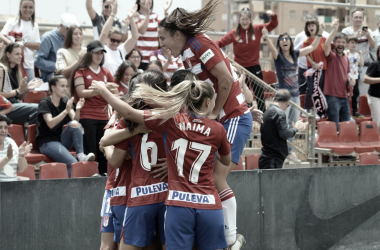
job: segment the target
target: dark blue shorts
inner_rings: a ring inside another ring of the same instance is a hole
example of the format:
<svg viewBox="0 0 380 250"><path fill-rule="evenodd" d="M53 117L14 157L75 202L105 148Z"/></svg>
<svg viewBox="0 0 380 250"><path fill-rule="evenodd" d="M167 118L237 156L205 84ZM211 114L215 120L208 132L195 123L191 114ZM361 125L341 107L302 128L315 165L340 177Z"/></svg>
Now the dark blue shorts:
<svg viewBox="0 0 380 250"><path fill-rule="evenodd" d="M166 250L192 250L194 241L195 239L199 250L205 250L222 249L228 247L225 237L223 213L222 209L215 210L197 209L174 206L167 206L167 210L166 214L165 223Z"/></svg>
<svg viewBox="0 0 380 250"><path fill-rule="evenodd" d="M160 240L163 245L165 244L165 239L164 226L166 207L164 204L166 202L162 202L158 203L141 206L131 207L126 207L123 225L123 231L124 243L135 246L142 247L150 246L155 240L155 232L159 235Z"/></svg>
<svg viewBox="0 0 380 250"><path fill-rule="evenodd" d="M222 125L223 125L227 133L227 138L230 144L232 144L231 149L231 161L238 164L244 148L247 141L252 131L253 122L251 113L249 112L241 116L226 120Z"/></svg>
<svg viewBox="0 0 380 250"><path fill-rule="evenodd" d="M120 238L123 225L124 218L126 207L126 205L121 205L117 206L111 206L112 215L113 215L114 234L114 242L120 243Z"/></svg>
<svg viewBox="0 0 380 250"><path fill-rule="evenodd" d="M101 211L101 231L99 232L105 232L114 233L113 217L112 214L110 206L111 191L109 190L105 190L105 194L104 194L102 206Z"/></svg>

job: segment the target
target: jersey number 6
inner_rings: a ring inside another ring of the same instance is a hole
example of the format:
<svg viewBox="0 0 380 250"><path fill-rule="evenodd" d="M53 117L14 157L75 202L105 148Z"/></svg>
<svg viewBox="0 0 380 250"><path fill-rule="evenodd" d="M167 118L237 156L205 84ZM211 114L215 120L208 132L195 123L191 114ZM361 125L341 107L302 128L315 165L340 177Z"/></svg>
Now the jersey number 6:
<svg viewBox="0 0 380 250"><path fill-rule="evenodd" d="M151 165L157 164L158 150L157 146L155 142L147 142L148 136L148 134L144 134L144 135L142 138L141 148L140 161L143 168L143 169L147 171L151 171ZM151 157L151 162L149 162L148 150L150 149L151 150L150 159Z"/></svg>
<svg viewBox="0 0 380 250"><path fill-rule="evenodd" d="M190 170L189 177L189 181L197 185L200 171L202 166L208 157L211 151L211 146L195 142L190 142L189 149L199 152L199 153L196 159L191 159L193 163ZM173 142L171 150L177 150L176 155L175 162L176 160L178 174L180 177L184 177L183 172L183 167L185 155L189 141L185 139L181 138Z"/></svg>

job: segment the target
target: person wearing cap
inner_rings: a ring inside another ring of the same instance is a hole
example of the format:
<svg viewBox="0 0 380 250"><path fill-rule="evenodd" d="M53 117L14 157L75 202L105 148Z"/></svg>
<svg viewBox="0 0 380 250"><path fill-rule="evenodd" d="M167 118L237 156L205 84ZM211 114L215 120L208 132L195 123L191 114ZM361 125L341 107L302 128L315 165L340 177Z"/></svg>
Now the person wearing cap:
<svg viewBox="0 0 380 250"><path fill-rule="evenodd" d="M66 13L60 16L60 23L59 27L55 29L45 33L41 38L41 44L40 48L37 52L34 61L35 65L41 72L41 77L44 82L48 82L52 75L55 69L57 51L62 48L67 31L69 27L74 25L79 26L80 25L75 16L69 13Z"/></svg>
<svg viewBox="0 0 380 250"><path fill-rule="evenodd" d="M106 51L100 41L96 40L91 42L87 45L87 51L73 71L73 75L71 81L71 96L75 96L75 101L77 101L81 98L85 98L85 102L83 107L81 110L80 123L84 129L83 142L84 152L86 155L97 150L99 166L99 173L103 174L107 172L107 161L104 155L99 148L99 143L104 134L103 128L106 126L109 119L108 110L108 103L102 96L95 93L89 89L93 81L102 81L108 83L113 83L114 79L109 70L103 66ZM116 93L118 93L117 88L116 84Z"/></svg>

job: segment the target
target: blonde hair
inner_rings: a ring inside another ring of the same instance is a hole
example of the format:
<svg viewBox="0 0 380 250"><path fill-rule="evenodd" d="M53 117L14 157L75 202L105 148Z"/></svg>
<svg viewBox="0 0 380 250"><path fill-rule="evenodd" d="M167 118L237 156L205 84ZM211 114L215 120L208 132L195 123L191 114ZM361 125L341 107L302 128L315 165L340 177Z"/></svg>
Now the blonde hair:
<svg viewBox="0 0 380 250"><path fill-rule="evenodd" d="M130 96L134 99L141 98L145 103L151 107L158 107L151 110L153 115L153 116L148 119L163 119L162 123L169 119L175 117L176 113L191 111L202 115L206 114L200 111L203 103L206 98L214 99L215 92L212 85L204 81L192 80L185 80L174 87L171 91L167 92L155 89L145 84L138 84L136 88Z"/></svg>

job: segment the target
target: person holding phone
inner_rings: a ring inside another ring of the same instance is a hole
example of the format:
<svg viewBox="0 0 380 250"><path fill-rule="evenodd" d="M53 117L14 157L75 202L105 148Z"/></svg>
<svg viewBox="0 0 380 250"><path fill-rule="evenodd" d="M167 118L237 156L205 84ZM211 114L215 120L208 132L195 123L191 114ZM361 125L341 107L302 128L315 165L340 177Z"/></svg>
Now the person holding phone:
<svg viewBox="0 0 380 250"><path fill-rule="evenodd" d="M365 16L365 13L363 9L356 9L351 12L351 16L352 26L346 27L341 31L348 36L356 36L358 39L358 43L355 50L357 52L362 51L362 55L364 62L364 67L360 67L359 82L359 95L358 95L354 94L353 99L358 99L360 95L364 95L367 94L369 86L368 84L364 84L364 76L370 63L369 48L375 48L375 42L372 36L372 31L368 27L363 25L364 20Z"/></svg>

